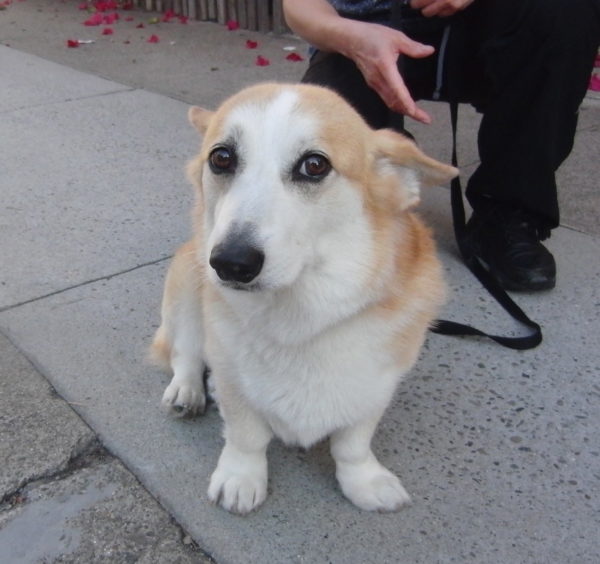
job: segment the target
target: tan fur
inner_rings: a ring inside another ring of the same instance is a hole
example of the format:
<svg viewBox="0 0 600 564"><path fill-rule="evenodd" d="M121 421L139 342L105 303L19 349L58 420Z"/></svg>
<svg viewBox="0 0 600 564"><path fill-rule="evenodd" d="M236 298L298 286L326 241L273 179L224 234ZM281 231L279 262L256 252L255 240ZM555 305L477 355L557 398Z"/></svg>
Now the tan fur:
<svg viewBox="0 0 600 564"><path fill-rule="evenodd" d="M169 328L164 322L173 316L173 311L186 293L193 293L197 295L197 299L201 300L204 272L204 265L199 261L198 244L196 237L182 245L177 251L167 272L161 308L161 315L163 322L156 332L150 350L150 360L159 367L166 368L170 366L172 350L172 346Z"/></svg>
<svg viewBox="0 0 600 564"><path fill-rule="evenodd" d="M162 324L157 330L154 336L149 353L149 361L154 365L167 372L170 371L171 347L164 328Z"/></svg>

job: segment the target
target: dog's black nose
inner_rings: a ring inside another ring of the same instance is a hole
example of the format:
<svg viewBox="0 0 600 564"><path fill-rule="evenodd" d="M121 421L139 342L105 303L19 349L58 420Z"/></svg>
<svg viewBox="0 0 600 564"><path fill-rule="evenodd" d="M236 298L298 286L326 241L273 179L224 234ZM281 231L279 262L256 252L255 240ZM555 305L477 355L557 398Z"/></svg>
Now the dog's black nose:
<svg viewBox="0 0 600 564"><path fill-rule="evenodd" d="M264 253L259 249L245 242L239 241L226 242L215 246L211 253L209 263L221 280L238 282L246 284L255 279L261 271L265 257Z"/></svg>

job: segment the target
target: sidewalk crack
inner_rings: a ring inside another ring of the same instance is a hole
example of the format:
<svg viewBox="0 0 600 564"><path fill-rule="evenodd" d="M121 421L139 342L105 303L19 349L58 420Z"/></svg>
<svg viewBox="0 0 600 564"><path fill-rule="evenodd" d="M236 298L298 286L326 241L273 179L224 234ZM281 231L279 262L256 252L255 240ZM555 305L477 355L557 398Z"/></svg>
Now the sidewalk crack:
<svg viewBox="0 0 600 564"><path fill-rule="evenodd" d="M32 298L10 305L0 307L0 314L17 308L26 305L70 291L79 288L102 281L107 281L117 276L123 275L145 267L152 266L171 259L173 255L170 255L151 261L107 275L101 276L47 293L43 295Z"/></svg>
<svg viewBox="0 0 600 564"><path fill-rule="evenodd" d="M51 482L61 480L86 467L90 466L96 461L104 459L108 454L106 450L100 443L97 437L93 437L83 445L75 445L69 459L63 464L42 474L32 476L18 485L15 489L5 494L0 500L0 513L10 509L17 505L27 502L27 497L24 491L29 485L38 482Z"/></svg>
<svg viewBox="0 0 600 564"><path fill-rule="evenodd" d="M33 109L61 104L71 103L83 100L113 95L116 94L135 91L139 89L132 87L127 87L125 86L122 88L109 91L85 95L73 98L68 98L47 102L41 102L36 104L32 104L0 111L0 115L8 114L19 111Z"/></svg>

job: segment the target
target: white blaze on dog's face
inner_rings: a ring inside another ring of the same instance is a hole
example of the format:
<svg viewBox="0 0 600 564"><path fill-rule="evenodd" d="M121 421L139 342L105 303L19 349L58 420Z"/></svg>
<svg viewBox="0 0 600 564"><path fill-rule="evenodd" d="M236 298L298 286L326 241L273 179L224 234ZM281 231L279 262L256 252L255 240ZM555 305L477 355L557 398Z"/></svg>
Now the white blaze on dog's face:
<svg viewBox="0 0 600 564"><path fill-rule="evenodd" d="M209 275L215 282L234 289L265 290L289 287L308 269L328 268L323 261L336 263L337 275L343 269L349 282L355 276L366 277L379 215L386 216L399 212L418 201L418 184L445 182L455 170L425 157L411 142L392 132L373 132L353 109L333 92L315 86L263 84L246 90L228 100L214 113L196 108L190 109L190 120L205 135L201 153L190 165L190 175L201 189L206 255L210 264Z"/></svg>

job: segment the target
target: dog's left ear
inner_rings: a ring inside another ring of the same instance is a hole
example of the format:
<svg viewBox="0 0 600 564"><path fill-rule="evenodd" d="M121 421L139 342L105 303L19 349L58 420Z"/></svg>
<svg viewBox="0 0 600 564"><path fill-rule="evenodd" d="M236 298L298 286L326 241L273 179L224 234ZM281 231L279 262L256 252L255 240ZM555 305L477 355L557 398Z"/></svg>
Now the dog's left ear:
<svg viewBox="0 0 600 564"><path fill-rule="evenodd" d="M440 162L424 154L411 139L391 130L379 130L374 132L377 158L381 161L382 166L392 166L404 181L409 192L409 205L419 201L419 186L429 187L443 185L447 183L459 174L458 169L454 167Z"/></svg>
<svg viewBox="0 0 600 564"><path fill-rule="evenodd" d="M191 106L188 112L188 118L191 124L197 129L199 133L203 134L206 132L209 123L214 113L214 112L195 106Z"/></svg>

